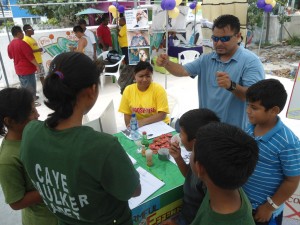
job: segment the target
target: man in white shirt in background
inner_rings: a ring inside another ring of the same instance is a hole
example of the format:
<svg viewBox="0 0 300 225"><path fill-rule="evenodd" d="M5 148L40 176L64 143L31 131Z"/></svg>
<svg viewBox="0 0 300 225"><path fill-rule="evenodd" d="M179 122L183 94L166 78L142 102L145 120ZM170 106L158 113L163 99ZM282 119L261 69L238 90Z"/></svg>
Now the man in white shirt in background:
<svg viewBox="0 0 300 225"><path fill-rule="evenodd" d="M89 37L89 39L91 40L93 47L94 51L94 55L93 57L95 61L97 58L97 54L96 39L94 33L90 30L86 29L86 21L84 19L80 19L78 22L78 26L79 24L82 28L84 32L85 36Z"/></svg>

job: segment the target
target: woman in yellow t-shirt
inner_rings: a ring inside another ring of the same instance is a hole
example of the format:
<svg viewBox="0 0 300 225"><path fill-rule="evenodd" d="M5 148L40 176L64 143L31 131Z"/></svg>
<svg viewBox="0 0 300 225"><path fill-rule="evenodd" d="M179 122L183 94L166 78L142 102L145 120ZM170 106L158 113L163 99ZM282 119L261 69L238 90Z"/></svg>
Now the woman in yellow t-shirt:
<svg viewBox="0 0 300 225"><path fill-rule="evenodd" d="M167 96L165 89L157 83L152 82L153 69L150 63L141 61L136 66L134 71L136 83L130 85L125 88L121 101L119 108L119 112L124 113L124 118L126 126L128 126L130 121L131 115L132 113L136 113L137 118L139 127L156 122L161 121L168 123L171 121L168 116L169 110Z"/></svg>

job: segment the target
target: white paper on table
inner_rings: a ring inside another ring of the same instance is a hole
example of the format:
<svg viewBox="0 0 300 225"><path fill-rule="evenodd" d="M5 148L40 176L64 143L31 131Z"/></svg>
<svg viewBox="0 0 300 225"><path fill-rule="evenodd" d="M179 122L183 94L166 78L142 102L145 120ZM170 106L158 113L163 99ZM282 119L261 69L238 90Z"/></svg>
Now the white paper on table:
<svg viewBox="0 0 300 225"><path fill-rule="evenodd" d="M127 153L127 154L131 161L134 166L137 162L134 158Z"/></svg>
<svg viewBox="0 0 300 225"><path fill-rule="evenodd" d="M138 129L139 134L142 136L143 131L146 131L148 139L151 139L159 136L163 134L171 133L172 132L176 130L162 121L160 121L158 122L146 125ZM124 135L128 138L132 140L130 133L130 131L128 128L124 128L126 129L121 130Z"/></svg>
<svg viewBox="0 0 300 225"><path fill-rule="evenodd" d="M184 148L186 147L181 146L181 155L186 164L189 164L191 152L188 151ZM175 160L170 154L170 158L169 160L173 163L177 165Z"/></svg>
<svg viewBox="0 0 300 225"><path fill-rule="evenodd" d="M139 167L135 170L137 170L140 176L141 191L141 195L133 198L129 199L129 205L130 209L132 209L139 205L151 195L163 186L165 183L160 180L144 169L140 167Z"/></svg>
<svg viewBox="0 0 300 225"><path fill-rule="evenodd" d="M147 133L148 139L154 138L159 136L163 134L170 133L176 130L173 128L165 123L166 122L160 121L158 122L146 125L142 127L138 130L141 135L145 130Z"/></svg>

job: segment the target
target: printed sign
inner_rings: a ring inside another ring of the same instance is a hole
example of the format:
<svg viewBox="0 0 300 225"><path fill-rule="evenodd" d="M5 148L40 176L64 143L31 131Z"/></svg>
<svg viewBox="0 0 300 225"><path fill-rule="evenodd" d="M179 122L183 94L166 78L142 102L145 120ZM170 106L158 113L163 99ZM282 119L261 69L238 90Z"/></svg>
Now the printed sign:
<svg viewBox="0 0 300 225"><path fill-rule="evenodd" d="M299 102L300 96L300 62L298 68L298 69L295 75L294 85L293 88L288 108L286 117L292 119L296 119L300 120L300 100Z"/></svg>

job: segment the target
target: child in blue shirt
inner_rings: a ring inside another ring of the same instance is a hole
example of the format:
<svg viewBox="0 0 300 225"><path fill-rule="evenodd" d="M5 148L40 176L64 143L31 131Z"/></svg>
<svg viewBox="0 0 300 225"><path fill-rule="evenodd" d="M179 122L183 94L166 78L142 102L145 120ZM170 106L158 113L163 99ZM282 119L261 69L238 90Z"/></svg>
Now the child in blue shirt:
<svg viewBox="0 0 300 225"><path fill-rule="evenodd" d="M280 119L278 115L283 109L287 99L287 94L283 85L277 79L269 79L260 81L253 85L247 90L246 97L248 103L247 112L251 124L246 130L249 135L255 138L260 150L258 163L254 172L244 186L244 190L251 202L253 209L253 215L257 225L268 225L271 220L278 225L282 225L282 219L284 206L284 202L295 192L298 186L300 178L300 143L298 138Z"/></svg>

